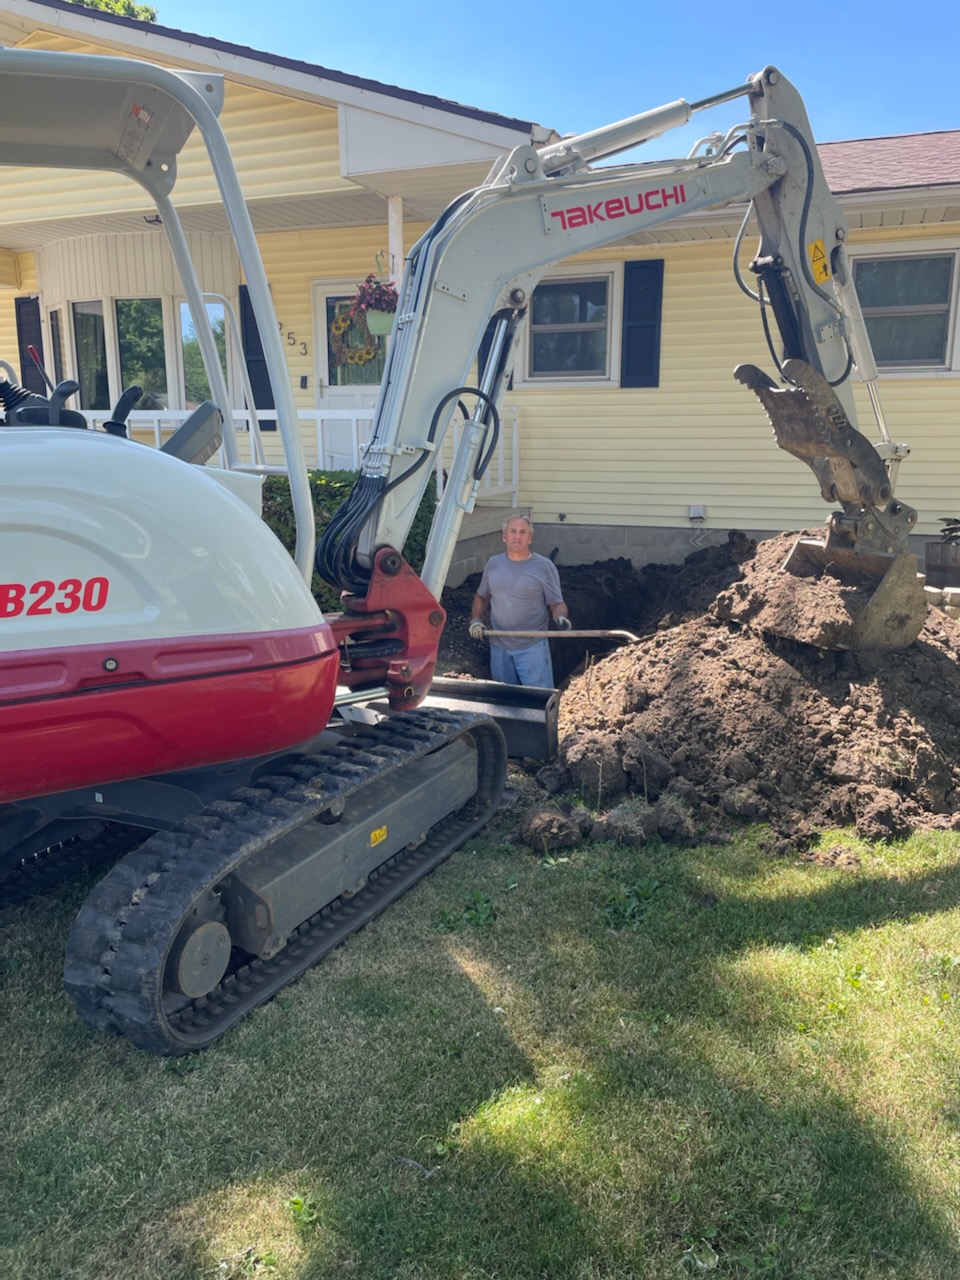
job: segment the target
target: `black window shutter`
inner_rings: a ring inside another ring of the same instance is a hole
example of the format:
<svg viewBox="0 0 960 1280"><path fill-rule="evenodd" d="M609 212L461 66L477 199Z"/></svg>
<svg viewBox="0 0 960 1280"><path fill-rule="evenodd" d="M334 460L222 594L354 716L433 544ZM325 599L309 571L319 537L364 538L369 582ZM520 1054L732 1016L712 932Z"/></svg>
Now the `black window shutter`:
<svg viewBox="0 0 960 1280"><path fill-rule="evenodd" d="M239 285L239 291L241 339L243 348L244 358L254 397L254 405L258 410L275 408L274 394L269 378L261 340L247 286ZM260 430L276 430L276 420L259 420Z"/></svg>
<svg viewBox="0 0 960 1280"><path fill-rule="evenodd" d="M648 260L626 263L624 269L624 288L620 385L625 388L654 387L659 386L660 339L664 264L663 260Z"/></svg>
<svg viewBox="0 0 960 1280"><path fill-rule="evenodd" d="M16 297L15 308L21 376L21 385L27 390L45 396L48 391L40 371L27 350L33 345L43 363L43 350L39 299L32 297Z"/></svg>

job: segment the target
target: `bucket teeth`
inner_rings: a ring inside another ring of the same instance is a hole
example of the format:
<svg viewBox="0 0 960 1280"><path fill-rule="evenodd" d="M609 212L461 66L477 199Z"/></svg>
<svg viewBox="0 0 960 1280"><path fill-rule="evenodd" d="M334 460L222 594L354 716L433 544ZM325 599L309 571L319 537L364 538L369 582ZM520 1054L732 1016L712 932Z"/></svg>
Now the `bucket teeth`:
<svg viewBox="0 0 960 1280"><path fill-rule="evenodd" d="M734 372L735 378L754 392L763 406L771 423L778 446L805 462L816 474L825 501L856 507L866 504L878 505L887 502L891 495L889 479L883 462L873 445L849 421L841 403L829 383L805 361L794 359L784 362L784 375L793 385L779 388L766 373L753 365L739 365Z"/></svg>

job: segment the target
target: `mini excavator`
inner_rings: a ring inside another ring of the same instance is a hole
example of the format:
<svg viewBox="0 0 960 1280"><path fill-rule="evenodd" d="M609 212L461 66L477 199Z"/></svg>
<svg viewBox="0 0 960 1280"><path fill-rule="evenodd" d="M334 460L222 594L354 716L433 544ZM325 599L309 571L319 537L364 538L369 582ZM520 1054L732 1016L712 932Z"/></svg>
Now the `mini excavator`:
<svg viewBox="0 0 960 1280"><path fill-rule="evenodd" d="M83 1021L162 1055L201 1050L384 908L490 820L503 790L507 750L495 717L428 703L444 615L439 599L459 529L497 444L500 405L536 285L551 264L701 209L744 202L760 226L753 285L739 284L760 309L777 377L743 365L735 373L767 409L778 444L813 469L825 501L838 504L823 541L799 545L783 571L813 580L825 571L869 587L882 623L871 630L893 648L913 642L924 619L908 539L916 514L893 496L897 468L907 449L889 439L875 392L876 373L846 254L847 221L827 188L800 95L772 66L735 88L691 104L683 100L542 149L522 145L499 161L483 184L457 198L411 250L406 265L372 433L356 485L315 548L314 519L295 406L257 242L218 118L223 81L127 59L0 48L0 163L123 174L153 197L193 317L212 393L159 450L128 439L126 422L140 389L126 388L103 431L67 405L76 383L27 392L5 362L0 380L0 876L14 887L49 883L66 869L113 863L81 907L66 944L65 987ZM173 199L179 151L196 130L205 142L259 328L285 450L298 535L291 557L259 516L262 476L239 462L229 398L196 269ZM743 122L684 160L590 167L720 104L743 101ZM456 407L466 417L419 575L401 552ZM870 387L883 439L872 445L857 427L852 377ZM308 587L314 567L342 592L343 612L324 617Z"/></svg>

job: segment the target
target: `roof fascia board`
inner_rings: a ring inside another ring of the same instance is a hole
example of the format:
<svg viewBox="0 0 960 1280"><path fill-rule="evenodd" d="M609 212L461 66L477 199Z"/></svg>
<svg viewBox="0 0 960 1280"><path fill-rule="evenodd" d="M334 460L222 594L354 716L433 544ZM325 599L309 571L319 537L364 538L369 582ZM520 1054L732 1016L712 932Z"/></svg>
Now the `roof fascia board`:
<svg viewBox="0 0 960 1280"><path fill-rule="evenodd" d="M354 85L322 76L322 67L314 74L263 58L247 57L217 42L191 39L189 34L151 24L148 48L175 65L185 59L201 69L218 72L268 90L280 88L293 95L332 106L347 105L394 114L417 123L432 117L450 133L452 124L467 137L483 140L507 135L515 141L546 140L554 135L541 127L454 104L448 110L438 103L411 101L404 91L393 95L386 86L378 93L373 80L366 85ZM16 14L40 27L81 39L92 40L144 56L143 32L96 10L68 4L63 8L18 0Z"/></svg>
<svg viewBox="0 0 960 1280"><path fill-rule="evenodd" d="M909 188L888 188L881 191L871 192L834 193L835 198L845 211L854 212L870 209L886 209L892 212L905 208L924 207L931 204L951 203L960 197L960 184ZM732 214L745 209L745 202L740 202L717 208L684 215L683 222L707 225L720 223L731 220Z"/></svg>
<svg viewBox="0 0 960 1280"><path fill-rule="evenodd" d="M834 193L841 205L846 208L873 208L880 206L900 207L950 202L960 197L960 182L951 184L935 184L912 187L895 187L866 191L858 191Z"/></svg>

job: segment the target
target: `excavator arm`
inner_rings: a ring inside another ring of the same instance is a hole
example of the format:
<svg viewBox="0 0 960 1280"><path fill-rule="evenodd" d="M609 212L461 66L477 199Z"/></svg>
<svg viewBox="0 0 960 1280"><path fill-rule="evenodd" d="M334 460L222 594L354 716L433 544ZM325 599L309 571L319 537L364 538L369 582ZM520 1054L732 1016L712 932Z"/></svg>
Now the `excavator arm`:
<svg viewBox="0 0 960 1280"><path fill-rule="evenodd" d="M496 444L498 412L535 287L552 264L696 211L747 201L761 232L750 285L741 278L737 260L743 228L735 246L734 266L741 288L758 304L782 387L754 366L740 366L735 376L758 395L771 420L778 444L811 466L826 501L842 504L831 521L826 553L832 564L868 549L875 577L879 558L902 554L916 513L892 498L896 466L908 450L891 442L880 412L873 358L846 256L847 219L826 185L802 100L794 87L772 66L739 87L696 103L678 102L547 148L519 147L495 167L484 184L457 199L413 248L407 262L371 440L356 487L320 543L317 564L320 574L360 599L365 595L379 549L402 548L448 426L459 404L466 421L431 532L421 579L434 596L442 589L464 513L471 511L482 475ZM614 154L686 122L694 111L745 97L744 119L724 136L712 135L706 152L680 160L590 168L589 161ZM867 382L883 440L876 447L858 430L851 375ZM470 383L484 335L490 343L488 358ZM779 351L774 345L770 315L779 334Z"/></svg>

